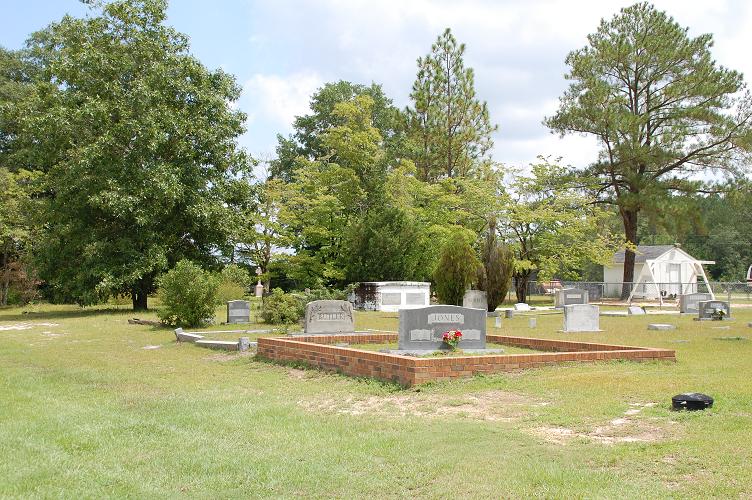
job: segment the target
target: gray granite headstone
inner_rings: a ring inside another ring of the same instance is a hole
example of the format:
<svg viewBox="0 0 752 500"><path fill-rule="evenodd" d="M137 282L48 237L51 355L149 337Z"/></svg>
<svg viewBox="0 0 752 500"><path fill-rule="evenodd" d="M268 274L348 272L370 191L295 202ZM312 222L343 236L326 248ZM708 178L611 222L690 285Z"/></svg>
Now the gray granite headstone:
<svg viewBox="0 0 752 500"><path fill-rule="evenodd" d="M495 328L501 328L502 326L502 319L500 315L495 317ZM749 325L752 326L752 323Z"/></svg>
<svg viewBox="0 0 752 500"><path fill-rule="evenodd" d="M537 319L536 317L533 317L529 318L529 327L534 329L535 328L537 327Z"/></svg>
<svg viewBox="0 0 752 500"><path fill-rule="evenodd" d="M587 304L573 304L564 306L564 322L563 331L568 332L595 332L600 331L599 321L600 313L598 306Z"/></svg>
<svg viewBox="0 0 752 500"><path fill-rule="evenodd" d="M241 351L245 351L249 350L250 346L250 341L249 337L240 337L238 343L238 350Z"/></svg>
<svg viewBox="0 0 752 500"><path fill-rule="evenodd" d="M243 300L227 301L227 324L250 323L250 302Z"/></svg>
<svg viewBox="0 0 752 500"><path fill-rule="evenodd" d="M307 304L305 316L304 332L308 334L354 333L354 320L352 304L348 301L338 300L317 300Z"/></svg>
<svg viewBox="0 0 752 500"><path fill-rule="evenodd" d="M415 309L406 309L400 310L399 332L399 350L408 350L427 351L447 348L442 339L443 333L452 330L458 330L462 332L463 336L459 345L459 349L486 349L486 312L483 310L446 305L438 305Z"/></svg>
<svg viewBox="0 0 752 500"><path fill-rule="evenodd" d="M487 299L487 295L485 291L475 290L467 290L463 298L463 307L480 309L487 310L488 306Z"/></svg>
<svg viewBox="0 0 752 500"><path fill-rule="evenodd" d="M627 311L628 315L644 315L646 314L645 310L641 307L635 306L629 306Z"/></svg>
<svg viewBox="0 0 752 500"><path fill-rule="evenodd" d="M727 319L731 317L730 305L728 302L716 300L709 300L707 301L700 301L698 304L699 308L698 315L698 319L703 320L709 320L714 319L714 314L718 311L723 311L724 313L723 319Z"/></svg>
<svg viewBox="0 0 752 500"><path fill-rule="evenodd" d="M567 288L565 289L557 290L555 293L555 307L560 308L566 305L579 304L589 304L589 291L575 288Z"/></svg>
<svg viewBox="0 0 752 500"><path fill-rule="evenodd" d="M688 294L680 295L680 312L684 313L699 314L699 302L713 300L711 293L692 293Z"/></svg>

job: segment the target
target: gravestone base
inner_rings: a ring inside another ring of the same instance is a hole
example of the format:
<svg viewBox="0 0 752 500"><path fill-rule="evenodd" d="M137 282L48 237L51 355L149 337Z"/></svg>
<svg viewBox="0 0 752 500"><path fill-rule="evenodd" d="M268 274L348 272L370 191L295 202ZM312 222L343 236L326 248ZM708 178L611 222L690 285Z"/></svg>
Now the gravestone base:
<svg viewBox="0 0 752 500"><path fill-rule="evenodd" d="M612 310L608 311L604 311L600 313L601 316L608 317L624 317L628 316L628 312L626 311L617 311Z"/></svg>
<svg viewBox="0 0 752 500"><path fill-rule="evenodd" d="M699 318L695 317L693 321L732 321L735 319L730 317L725 317L721 319L707 318Z"/></svg>
<svg viewBox="0 0 752 500"><path fill-rule="evenodd" d="M405 356L418 357L427 356L440 353L445 353L452 352L447 349L421 350L411 349L382 349L380 352ZM462 349L455 351L459 357L464 353L477 355L480 354L503 354L505 349L495 349L487 348L485 349Z"/></svg>

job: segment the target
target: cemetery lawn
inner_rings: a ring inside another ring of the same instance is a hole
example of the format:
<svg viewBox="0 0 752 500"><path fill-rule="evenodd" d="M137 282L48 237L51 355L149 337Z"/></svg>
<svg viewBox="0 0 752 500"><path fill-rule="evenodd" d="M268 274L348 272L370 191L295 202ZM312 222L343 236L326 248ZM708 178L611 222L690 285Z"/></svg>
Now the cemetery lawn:
<svg viewBox="0 0 752 500"><path fill-rule="evenodd" d="M0 311L0 497L331 497L612 497L747 497L752 495L752 333L752 310L734 309L734 322L698 322L676 315L601 318L602 334L560 334L561 315L539 316L537 329L529 329L526 314L503 322L502 334L675 348L678 362L614 362L552 367L402 389L394 385L258 361L246 353L223 353L175 342L171 329L126 324L135 314L126 309L39 305ZM671 395L689 391L705 392L717 400L714 408L704 412L682 413L669 411ZM397 331L396 314L357 313L355 328ZM647 331L648 322L678 324L675 331ZM156 319L151 311L138 317ZM741 336L747 340L717 340Z"/></svg>

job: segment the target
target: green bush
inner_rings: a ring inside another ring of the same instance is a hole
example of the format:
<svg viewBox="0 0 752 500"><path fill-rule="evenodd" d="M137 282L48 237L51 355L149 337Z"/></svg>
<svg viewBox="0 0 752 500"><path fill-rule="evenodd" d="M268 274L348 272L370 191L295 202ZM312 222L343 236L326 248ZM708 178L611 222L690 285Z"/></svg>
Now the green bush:
<svg viewBox="0 0 752 500"><path fill-rule="evenodd" d="M253 283L253 279L247 269L243 268L236 264L229 264L222 269L221 274L222 281L225 283L231 283L243 288L244 292L240 296L244 295L246 290L248 290Z"/></svg>
<svg viewBox="0 0 752 500"><path fill-rule="evenodd" d="M276 288L268 295L264 297L261 312L261 316L264 322L271 324L293 324L299 321L304 315L305 302L302 302L300 298L291 293L289 294L278 288Z"/></svg>
<svg viewBox="0 0 752 500"><path fill-rule="evenodd" d="M461 305L465 291L476 276L481 265L474 250L463 233L456 233L447 242L443 248L439 262L434 274L437 296L442 303L452 305Z"/></svg>
<svg viewBox="0 0 752 500"><path fill-rule="evenodd" d="M246 294L246 288L231 281L221 281L217 293L217 303L223 304L232 300L240 300L244 298Z"/></svg>
<svg viewBox="0 0 752 500"><path fill-rule="evenodd" d="M213 319L215 307L218 303L217 294L220 283L220 278L212 273L205 271L191 261L181 260L176 266L161 277L158 282L160 299L163 307L157 314L163 323L174 326L200 326Z"/></svg>

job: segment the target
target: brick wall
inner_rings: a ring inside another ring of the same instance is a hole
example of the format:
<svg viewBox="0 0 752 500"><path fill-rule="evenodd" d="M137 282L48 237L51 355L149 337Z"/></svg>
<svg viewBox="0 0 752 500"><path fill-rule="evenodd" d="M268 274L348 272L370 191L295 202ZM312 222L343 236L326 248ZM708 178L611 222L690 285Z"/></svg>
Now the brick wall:
<svg viewBox="0 0 752 500"><path fill-rule="evenodd" d="M675 361L675 351L671 350L576 342L490 335L486 337L490 342L554 352L542 352L538 354L502 354L479 356L419 358L327 345L340 342L373 343L395 342L397 334L375 333L349 336L339 335L326 335L289 338L258 338L258 355L263 358L283 362L300 362L329 371L334 371L353 376L367 377L396 382L406 386L424 383L430 381L472 376L483 373L493 373L554 365L569 362L591 362L618 359L638 361L649 360L660 360Z"/></svg>

